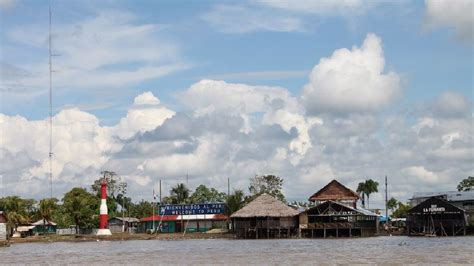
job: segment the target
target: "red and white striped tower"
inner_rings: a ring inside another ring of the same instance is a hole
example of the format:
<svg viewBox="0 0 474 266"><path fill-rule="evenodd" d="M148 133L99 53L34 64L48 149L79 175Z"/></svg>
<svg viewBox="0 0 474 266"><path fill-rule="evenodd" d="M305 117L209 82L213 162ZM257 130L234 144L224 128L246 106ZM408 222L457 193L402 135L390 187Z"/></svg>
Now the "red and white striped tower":
<svg viewBox="0 0 474 266"><path fill-rule="evenodd" d="M107 184L105 179L101 179L101 195L100 214L99 229L97 233L97 235L112 235L110 229L106 228L108 227L108 212L106 200L107 198Z"/></svg>

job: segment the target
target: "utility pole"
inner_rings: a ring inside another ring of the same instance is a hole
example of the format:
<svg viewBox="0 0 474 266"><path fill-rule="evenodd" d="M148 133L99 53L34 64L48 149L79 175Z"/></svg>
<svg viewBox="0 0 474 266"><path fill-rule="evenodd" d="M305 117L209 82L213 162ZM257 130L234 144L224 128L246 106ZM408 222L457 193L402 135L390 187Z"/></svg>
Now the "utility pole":
<svg viewBox="0 0 474 266"><path fill-rule="evenodd" d="M230 195L230 180L228 176L227 181L228 195L229 197Z"/></svg>
<svg viewBox="0 0 474 266"><path fill-rule="evenodd" d="M386 208L385 210L387 222L388 224L388 196L387 181L387 174L385 177L385 208Z"/></svg>
<svg viewBox="0 0 474 266"><path fill-rule="evenodd" d="M160 178L159 187L159 193L160 207L162 204L162 181Z"/></svg>

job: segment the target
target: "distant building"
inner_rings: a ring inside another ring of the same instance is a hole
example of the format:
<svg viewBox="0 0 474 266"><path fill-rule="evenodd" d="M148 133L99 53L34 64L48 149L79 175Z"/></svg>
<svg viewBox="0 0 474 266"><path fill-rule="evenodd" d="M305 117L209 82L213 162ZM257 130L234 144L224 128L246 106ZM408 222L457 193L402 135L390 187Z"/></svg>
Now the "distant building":
<svg viewBox="0 0 474 266"><path fill-rule="evenodd" d="M267 194L262 194L242 208L231 215L232 221L236 235L240 238L276 238L291 237L297 233L298 223L298 211L288 206L284 203Z"/></svg>
<svg viewBox="0 0 474 266"><path fill-rule="evenodd" d="M449 191L447 192L415 192L413 196L410 200L410 206L414 207L432 197L438 198L448 202L453 205L464 210L466 213L468 223L472 228L474 225L474 191L465 191L461 192L455 191Z"/></svg>
<svg viewBox="0 0 474 266"><path fill-rule="evenodd" d="M431 197L411 208L408 212L407 221L407 229L409 235L434 236L447 236L466 235L467 223L466 211L439 197Z"/></svg>
<svg viewBox="0 0 474 266"><path fill-rule="evenodd" d="M140 231L153 231L154 229L160 232L166 233L185 232L205 232L213 228L227 228L227 223L228 217L223 214L190 214L186 215L158 215L146 217L140 219Z"/></svg>
<svg viewBox="0 0 474 266"><path fill-rule="evenodd" d="M326 201L299 214L299 220L300 236L310 238L324 237L336 237L373 236L378 234L378 226L379 224L378 215L370 211L363 209L356 209L338 202L330 201Z"/></svg>
<svg viewBox="0 0 474 266"><path fill-rule="evenodd" d="M329 201L339 202L339 203L350 206L353 208L357 208L357 201L360 197L357 193L343 185L336 180L333 180L311 196L308 200L315 203L317 205Z"/></svg>
<svg viewBox="0 0 474 266"><path fill-rule="evenodd" d="M138 218L130 217L116 217L109 219L108 224L109 222L109 228L112 233L123 232L135 232L139 225L140 221Z"/></svg>
<svg viewBox="0 0 474 266"><path fill-rule="evenodd" d="M41 219L31 224L31 226L33 226L32 230L32 234L54 234L56 233L57 225L55 222L49 220L43 219Z"/></svg>
<svg viewBox="0 0 474 266"><path fill-rule="evenodd" d="M299 214L299 228L301 237L306 237L310 238L317 237L342 237L365 236L373 236L378 234L379 226L379 216L375 213L371 211L357 207L357 202L359 195L336 180L333 180L311 196L308 201L314 201L317 205Z"/></svg>
<svg viewBox="0 0 474 266"><path fill-rule="evenodd" d="M3 242L7 240L7 218L4 212L2 211L0 211L0 242Z"/></svg>

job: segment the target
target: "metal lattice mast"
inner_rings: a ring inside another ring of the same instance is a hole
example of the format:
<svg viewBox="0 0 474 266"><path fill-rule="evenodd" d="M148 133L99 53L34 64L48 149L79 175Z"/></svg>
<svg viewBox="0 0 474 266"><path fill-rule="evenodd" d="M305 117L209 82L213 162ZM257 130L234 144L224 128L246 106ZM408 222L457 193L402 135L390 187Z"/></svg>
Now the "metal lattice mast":
<svg viewBox="0 0 474 266"><path fill-rule="evenodd" d="M52 24L52 18L51 7L49 7L49 138L49 168L50 190L50 197L53 198L53 189L52 156L53 156L52 145L53 132L52 127L52 71L53 73L52 66L52 36L51 32Z"/></svg>

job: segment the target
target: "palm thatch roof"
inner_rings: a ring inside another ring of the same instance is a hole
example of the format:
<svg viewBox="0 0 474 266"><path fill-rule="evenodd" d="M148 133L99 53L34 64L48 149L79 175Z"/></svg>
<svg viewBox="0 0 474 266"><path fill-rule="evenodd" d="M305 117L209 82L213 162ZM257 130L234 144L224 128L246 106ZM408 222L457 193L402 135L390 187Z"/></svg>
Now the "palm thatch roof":
<svg viewBox="0 0 474 266"><path fill-rule="evenodd" d="M235 212L231 216L231 218L238 218L261 217L292 217L298 215L299 213L298 211L288 206L284 203L269 195L264 193L249 203L241 209Z"/></svg>

